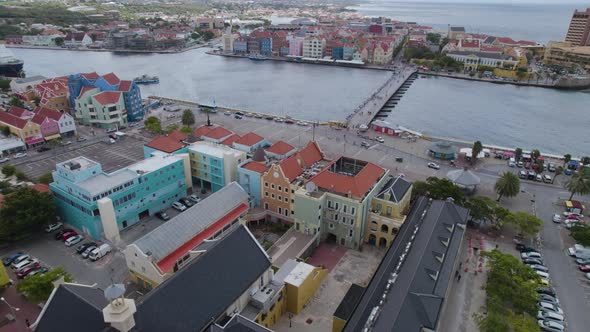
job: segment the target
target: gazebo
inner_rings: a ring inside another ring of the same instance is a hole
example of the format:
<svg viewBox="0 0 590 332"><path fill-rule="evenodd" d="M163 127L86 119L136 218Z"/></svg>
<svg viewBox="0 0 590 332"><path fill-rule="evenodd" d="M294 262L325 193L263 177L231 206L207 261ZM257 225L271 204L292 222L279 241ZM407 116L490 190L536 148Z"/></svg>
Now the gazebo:
<svg viewBox="0 0 590 332"><path fill-rule="evenodd" d="M447 174L447 178L464 191L468 193L474 193L481 181L479 177L469 170L465 169L455 170L449 171Z"/></svg>
<svg viewBox="0 0 590 332"><path fill-rule="evenodd" d="M446 160L452 160L456 158L457 148L451 144L442 142L437 142L432 145L429 149L429 154L435 158Z"/></svg>

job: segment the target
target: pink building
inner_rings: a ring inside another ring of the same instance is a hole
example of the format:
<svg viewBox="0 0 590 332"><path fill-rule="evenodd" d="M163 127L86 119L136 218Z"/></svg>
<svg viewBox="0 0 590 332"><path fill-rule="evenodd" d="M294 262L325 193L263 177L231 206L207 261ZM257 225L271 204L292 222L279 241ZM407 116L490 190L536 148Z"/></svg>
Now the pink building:
<svg viewBox="0 0 590 332"><path fill-rule="evenodd" d="M304 38L296 36L291 35L287 37L287 38L289 45L289 55L294 56L302 56L302 51Z"/></svg>

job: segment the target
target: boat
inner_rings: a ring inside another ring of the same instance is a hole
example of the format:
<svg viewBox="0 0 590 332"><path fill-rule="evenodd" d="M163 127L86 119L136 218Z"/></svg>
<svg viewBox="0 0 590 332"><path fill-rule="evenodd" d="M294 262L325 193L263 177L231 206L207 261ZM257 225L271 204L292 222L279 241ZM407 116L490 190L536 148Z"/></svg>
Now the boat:
<svg viewBox="0 0 590 332"><path fill-rule="evenodd" d="M159 83L159 78L156 76L149 76L144 74L144 75L135 78L134 80L136 84L155 84Z"/></svg>
<svg viewBox="0 0 590 332"><path fill-rule="evenodd" d="M13 77L23 77L24 72L23 71L24 61L16 58L12 52L3 45L0 44L0 76Z"/></svg>
<svg viewBox="0 0 590 332"><path fill-rule="evenodd" d="M253 54L248 57L250 60L257 61L264 61L268 59L266 57L259 54Z"/></svg>

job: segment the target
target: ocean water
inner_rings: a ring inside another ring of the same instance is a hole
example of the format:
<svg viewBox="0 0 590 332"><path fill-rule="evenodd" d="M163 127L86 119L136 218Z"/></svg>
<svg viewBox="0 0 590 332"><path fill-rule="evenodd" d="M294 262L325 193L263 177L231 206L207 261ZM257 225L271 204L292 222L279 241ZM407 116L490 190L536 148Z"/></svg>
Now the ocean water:
<svg viewBox="0 0 590 332"><path fill-rule="evenodd" d="M367 0L364 4L349 7L366 16L376 17L380 16L389 17L400 21L413 22L431 26L438 30L447 30L449 24L455 26L464 26L468 32L510 37L516 40L530 40L545 43L554 40L564 40L572 14L575 9L582 10L590 6L590 2L586 1L567 0L559 1L505 1L447 1L403 1Z"/></svg>

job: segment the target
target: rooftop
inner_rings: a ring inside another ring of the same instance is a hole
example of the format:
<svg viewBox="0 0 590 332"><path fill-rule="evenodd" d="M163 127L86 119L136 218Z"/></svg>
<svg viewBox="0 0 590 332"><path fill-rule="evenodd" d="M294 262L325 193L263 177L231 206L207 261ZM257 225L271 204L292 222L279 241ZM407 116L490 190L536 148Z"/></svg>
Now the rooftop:
<svg viewBox="0 0 590 332"><path fill-rule="evenodd" d="M62 167L70 171L82 171L89 168L100 164L83 156L80 156L63 162L56 165L58 167Z"/></svg>
<svg viewBox="0 0 590 332"><path fill-rule="evenodd" d="M244 135L234 142L238 144L246 146L251 146L256 144L264 140L264 138L257 134L253 132L251 132Z"/></svg>
<svg viewBox="0 0 590 332"><path fill-rule="evenodd" d="M308 264L304 262L299 262L293 259L288 259L280 268L275 276L275 280L282 283L287 283L297 287L301 285L306 278L312 273L315 268L313 265Z"/></svg>
<svg viewBox="0 0 590 332"><path fill-rule="evenodd" d="M182 158L176 155L169 154L163 153L153 153L152 157L142 160L132 165L128 166L128 169L135 172L139 174L143 174L152 172L182 160Z"/></svg>
<svg viewBox="0 0 590 332"><path fill-rule="evenodd" d="M455 55L470 56L474 56L482 58L486 58L502 60L508 60L515 61L514 57L511 56L506 54L501 54L486 52L464 51L451 51L453 52L448 52L447 55Z"/></svg>
<svg viewBox="0 0 590 332"><path fill-rule="evenodd" d="M350 287L346 294L334 313L334 316L339 318L345 321L348 321L350 317L353 313L355 308L360 300L363 294L365 289L359 285L353 283Z"/></svg>
<svg viewBox="0 0 590 332"><path fill-rule="evenodd" d="M295 147L283 141L277 141L271 146L266 149L267 152L276 154L277 155L285 155L290 152L296 149L295 148Z"/></svg>
<svg viewBox="0 0 590 332"><path fill-rule="evenodd" d="M189 145L189 150L195 152L204 154L218 158L223 158L224 154L229 153L234 154L234 156L238 156L244 152L239 151L227 146L215 144L211 142L205 141L200 141Z"/></svg>
<svg viewBox="0 0 590 332"><path fill-rule="evenodd" d="M104 91L102 92L97 94L93 96L94 99L102 105L106 105L113 104L117 103L120 100L121 96L121 92L117 91Z"/></svg>
<svg viewBox="0 0 590 332"><path fill-rule="evenodd" d="M137 173L128 169L121 169L111 173L100 173L93 177L91 177L77 183L79 187L85 190L92 196L102 193L120 185L130 181L138 177Z"/></svg>
<svg viewBox="0 0 590 332"><path fill-rule="evenodd" d="M269 167L265 164L261 162L253 161L249 161L242 165L241 164L241 168L256 172L261 174L265 172Z"/></svg>
<svg viewBox="0 0 590 332"><path fill-rule="evenodd" d="M168 153L172 153L178 150L183 148L185 145L181 142L175 139L168 136L161 135L155 138L151 141L146 144L146 146L154 149L162 151Z"/></svg>
<svg viewBox="0 0 590 332"><path fill-rule="evenodd" d="M382 199L387 199L392 202L398 202L403 199L405 195L410 188L412 184L403 178L399 176L397 177L391 177L383 187L376 195L377 198ZM386 194L390 194L388 198L385 197Z"/></svg>

